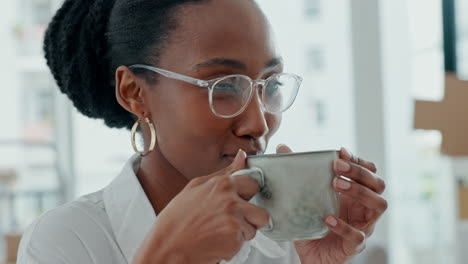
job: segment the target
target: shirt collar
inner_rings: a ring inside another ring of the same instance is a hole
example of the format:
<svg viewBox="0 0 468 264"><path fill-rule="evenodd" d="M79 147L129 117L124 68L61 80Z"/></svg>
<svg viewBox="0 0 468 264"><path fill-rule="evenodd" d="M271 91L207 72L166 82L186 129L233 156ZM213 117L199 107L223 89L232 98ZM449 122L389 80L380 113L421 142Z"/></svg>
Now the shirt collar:
<svg viewBox="0 0 468 264"><path fill-rule="evenodd" d="M103 190L103 197L106 210L108 216L116 239L128 263L131 263L134 255L146 236L149 232L156 219L156 215L136 175L140 165L141 157L137 155L133 155L125 165L118 177L112 181L112 183Z"/></svg>
<svg viewBox="0 0 468 264"><path fill-rule="evenodd" d="M108 216L116 239L128 263L131 263L134 256L139 247L149 232L156 219L156 215L136 175L140 167L141 157L135 154L129 159L120 173L103 192L103 198L106 210ZM243 261L229 263L242 263L250 252L250 246L254 247L265 255L274 258L283 256L287 253L274 241L257 232L256 237L244 245L245 251L238 254L237 258Z"/></svg>

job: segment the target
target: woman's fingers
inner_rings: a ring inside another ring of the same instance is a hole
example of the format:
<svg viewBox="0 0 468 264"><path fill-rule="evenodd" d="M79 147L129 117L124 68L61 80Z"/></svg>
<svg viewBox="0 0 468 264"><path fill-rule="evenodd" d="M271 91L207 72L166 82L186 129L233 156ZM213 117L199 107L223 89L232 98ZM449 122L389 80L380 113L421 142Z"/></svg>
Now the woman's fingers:
<svg viewBox="0 0 468 264"><path fill-rule="evenodd" d="M332 232L339 236L343 238L343 248L348 255L353 255L358 253L364 250L366 241L366 236L364 232L355 228L348 224L344 221L333 215L329 215L325 218L325 222Z"/></svg>
<svg viewBox="0 0 468 264"><path fill-rule="evenodd" d="M284 144L279 144L276 149L276 152L279 153L288 153L292 152L291 148Z"/></svg>
<svg viewBox="0 0 468 264"><path fill-rule="evenodd" d="M375 164L374 163L363 159L359 157L354 155L349 151L345 148L341 148L339 155L340 158L354 163L364 167L369 170L375 173L377 172L377 168Z"/></svg>
<svg viewBox="0 0 468 264"><path fill-rule="evenodd" d="M255 227L256 230L261 228L265 226L269 223L269 219L270 217L267 211L266 210L251 203L245 201L241 201L240 203L239 201L239 208L245 220L254 227Z"/></svg>
<svg viewBox="0 0 468 264"><path fill-rule="evenodd" d="M243 199L247 201L248 201L258 192L260 188L256 180L246 175L237 175L235 176L231 176L235 189L238 195Z"/></svg>
<svg viewBox="0 0 468 264"><path fill-rule="evenodd" d="M382 213L387 209L388 205L387 201L383 197L376 193L372 190L356 182L346 180L340 177L336 177L333 181L333 185L336 190L344 195L348 196L359 201L363 205L369 209L374 210L380 213Z"/></svg>
<svg viewBox="0 0 468 264"><path fill-rule="evenodd" d="M248 222L244 219L241 219L241 227L243 239L244 241L248 241L253 239L256 235L257 230L256 226L254 226Z"/></svg>
<svg viewBox="0 0 468 264"><path fill-rule="evenodd" d="M337 174L344 176L369 188L379 194L383 193L386 187L384 180L368 169L360 165L341 159L334 161L334 169Z"/></svg>

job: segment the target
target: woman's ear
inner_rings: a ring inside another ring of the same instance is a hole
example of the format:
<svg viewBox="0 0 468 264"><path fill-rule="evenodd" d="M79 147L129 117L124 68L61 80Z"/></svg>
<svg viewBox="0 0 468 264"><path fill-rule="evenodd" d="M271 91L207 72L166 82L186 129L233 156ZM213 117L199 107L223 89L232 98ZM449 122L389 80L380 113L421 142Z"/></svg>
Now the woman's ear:
<svg viewBox="0 0 468 264"><path fill-rule="evenodd" d="M142 116L146 113L150 113L147 108L143 99L143 90L139 81L135 75L128 67L124 66L119 66L116 71L115 77L116 79L116 97L119 104L128 111L138 116Z"/></svg>

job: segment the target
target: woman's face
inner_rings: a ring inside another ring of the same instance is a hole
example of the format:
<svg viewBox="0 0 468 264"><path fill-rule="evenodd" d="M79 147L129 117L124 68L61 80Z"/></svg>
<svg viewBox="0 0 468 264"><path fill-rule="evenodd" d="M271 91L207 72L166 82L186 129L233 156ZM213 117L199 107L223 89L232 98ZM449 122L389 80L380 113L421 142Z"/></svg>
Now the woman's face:
<svg viewBox="0 0 468 264"><path fill-rule="evenodd" d="M281 116L267 113L263 111L256 93L243 113L233 118L226 119L215 116L210 109L208 98L208 89L160 76L156 85L147 84L145 99L156 127L158 155L162 155L173 167L189 179L211 173L229 165L239 149L246 151L250 155L263 153L271 136L275 133L281 123ZM254 79L264 79L282 71L282 65L273 45L268 23L263 14L251 0L216 0L201 4L185 5L177 11L178 28L172 34L161 55L158 67L185 75L200 79L207 80L230 74L242 74Z"/></svg>

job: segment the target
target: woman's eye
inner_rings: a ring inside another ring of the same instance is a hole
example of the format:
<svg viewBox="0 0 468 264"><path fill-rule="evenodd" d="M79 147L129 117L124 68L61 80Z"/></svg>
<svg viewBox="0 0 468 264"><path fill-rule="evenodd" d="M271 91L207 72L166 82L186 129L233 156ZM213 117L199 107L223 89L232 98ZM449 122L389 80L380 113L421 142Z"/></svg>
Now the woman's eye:
<svg viewBox="0 0 468 264"><path fill-rule="evenodd" d="M227 83L221 83L217 84L214 88L217 90L224 91L235 90L236 88L233 84Z"/></svg>
<svg viewBox="0 0 468 264"><path fill-rule="evenodd" d="M231 83L220 83L214 86L214 92L220 93L224 93L237 94L241 93L239 86Z"/></svg>
<svg viewBox="0 0 468 264"><path fill-rule="evenodd" d="M266 93L269 95L277 93L280 88L284 84L278 81L272 81L267 85L266 89Z"/></svg>

